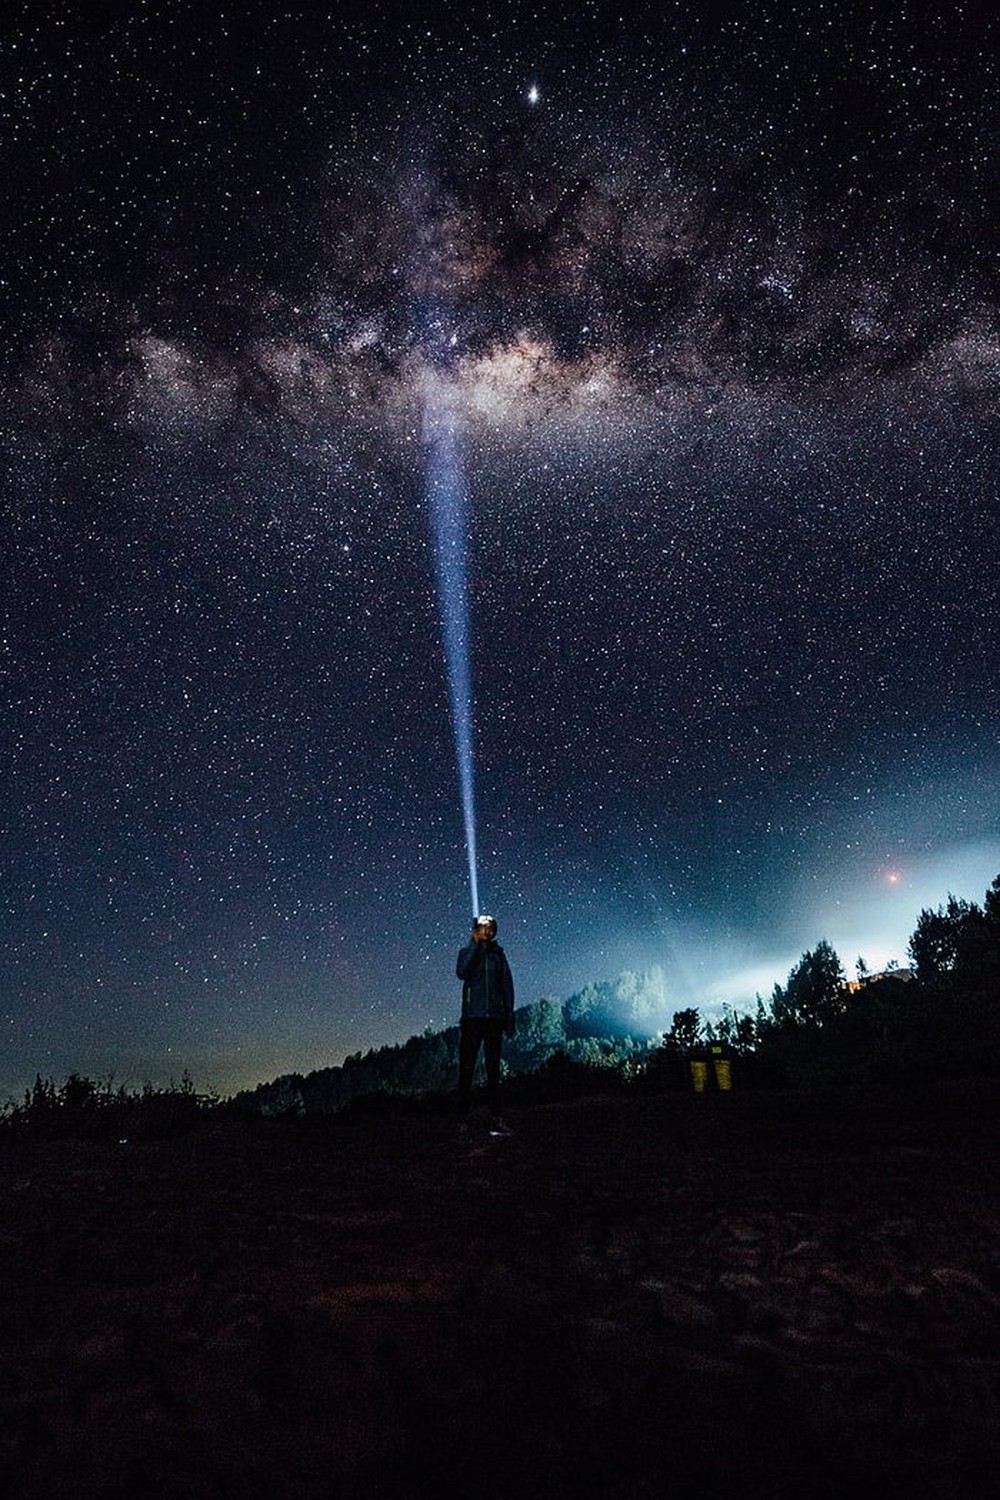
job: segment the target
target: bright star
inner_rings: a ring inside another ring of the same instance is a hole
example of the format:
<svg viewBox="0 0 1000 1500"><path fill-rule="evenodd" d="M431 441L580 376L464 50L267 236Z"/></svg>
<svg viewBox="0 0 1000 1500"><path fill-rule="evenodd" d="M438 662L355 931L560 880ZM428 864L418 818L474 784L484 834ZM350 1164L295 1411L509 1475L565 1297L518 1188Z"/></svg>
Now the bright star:
<svg viewBox="0 0 1000 1500"><path fill-rule="evenodd" d="M540 92L537 85L532 84L529 88L527 96L528 102L533 105L538 103L540 98Z"/></svg>

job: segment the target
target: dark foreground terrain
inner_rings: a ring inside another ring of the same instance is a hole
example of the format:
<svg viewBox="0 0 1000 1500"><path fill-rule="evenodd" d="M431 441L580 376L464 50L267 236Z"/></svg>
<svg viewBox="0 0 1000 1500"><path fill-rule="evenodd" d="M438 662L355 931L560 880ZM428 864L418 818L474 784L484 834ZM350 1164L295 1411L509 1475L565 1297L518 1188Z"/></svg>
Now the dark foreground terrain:
<svg viewBox="0 0 1000 1500"><path fill-rule="evenodd" d="M514 1111L515 1137L469 1151L456 1145L454 1121L431 1113L375 1122L216 1125L174 1141L23 1144L0 1149L0 1492L11 1497L444 1497L715 1496L992 1495L1000 1492L1000 1213L995 1192L997 1096L982 1083L916 1098L814 1099L769 1095L600 1099Z"/></svg>

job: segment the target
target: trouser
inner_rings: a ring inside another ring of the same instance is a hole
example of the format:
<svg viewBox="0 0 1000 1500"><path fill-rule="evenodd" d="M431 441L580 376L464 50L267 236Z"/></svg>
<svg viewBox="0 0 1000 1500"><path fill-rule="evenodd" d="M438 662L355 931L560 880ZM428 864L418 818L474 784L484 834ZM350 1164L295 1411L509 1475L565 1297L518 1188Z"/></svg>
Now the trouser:
<svg viewBox="0 0 1000 1500"><path fill-rule="evenodd" d="M500 1018L468 1017L461 1020L459 1064L459 1108L464 1113L470 1109L473 1079L480 1045L483 1046L489 1109L496 1114L499 1108L500 1065L504 1024Z"/></svg>

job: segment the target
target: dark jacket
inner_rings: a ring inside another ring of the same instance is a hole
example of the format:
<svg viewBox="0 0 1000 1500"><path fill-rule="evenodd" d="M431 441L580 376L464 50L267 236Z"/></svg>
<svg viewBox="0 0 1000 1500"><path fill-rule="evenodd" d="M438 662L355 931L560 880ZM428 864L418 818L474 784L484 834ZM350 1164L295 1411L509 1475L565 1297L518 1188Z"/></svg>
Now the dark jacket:
<svg viewBox="0 0 1000 1500"><path fill-rule="evenodd" d="M496 942L480 943L473 940L459 952L456 967L457 977L463 981L462 1017L490 1017L510 1021L514 1010L514 986L511 971L503 949Z"/></svg>

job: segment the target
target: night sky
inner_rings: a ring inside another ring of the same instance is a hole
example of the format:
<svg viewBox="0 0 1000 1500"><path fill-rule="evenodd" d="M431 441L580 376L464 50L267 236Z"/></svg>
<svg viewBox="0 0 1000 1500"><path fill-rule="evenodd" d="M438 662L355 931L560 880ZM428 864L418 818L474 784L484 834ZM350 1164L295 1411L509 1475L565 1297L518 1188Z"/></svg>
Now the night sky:
<svg viewBox="0 0 1000 1500"><path fill-rule="evenodd" d="M917 911L955 894L978 899L999 869L1000 50L985 6L916 4L364 5L21 3L6 6L2 50L2 419L0 1096L42 1072L163 1081L189 1068L198 1086L226 1091L456 1020L455 952L468 933L470 901L430 534L421 422L430 386L457 425L468 493L480 887L526 1002L634 968L663 966L665 1010L753 1000L823 936L852 964L903 961Z"/></svg>

